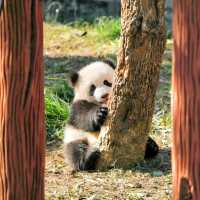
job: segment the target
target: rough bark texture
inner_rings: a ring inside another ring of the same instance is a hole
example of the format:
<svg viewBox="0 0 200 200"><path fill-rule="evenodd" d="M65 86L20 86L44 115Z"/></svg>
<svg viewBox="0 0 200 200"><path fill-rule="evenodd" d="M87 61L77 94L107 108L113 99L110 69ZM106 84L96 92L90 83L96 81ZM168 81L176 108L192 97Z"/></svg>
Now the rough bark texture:
<svg viewBox="0 0 200 200"><path fill-rule="evenodd" d="M173 200L187 200L191 199L196 200L200 200L200 0L182 0L184 1L176 0L174 4L173 28L174 32L174 54L173 77L173 97L172 95L173 104L172 108L173 114L173 157L172 161L173 171Z"/></svg>
<svg viewBox="0 0 200 200"><path fill-rule="evenodd" d="M44 145L45 141L44 126L44 122L43 71L43 29L41 2L38 0L4 0L2 9L0 15L0 200L39 200L44 199Z"/></svg>
<svg viewBox="0 0 200 200"><path fill-rule="evenodd" d="M108 119L100 134L99 143L100 149L102 153L101 160L99 163L99 168L106 168L113 165L117 167L129 167L130 165L143 159L144 155L145 147L154 109L154 104L156 89L158 84L160 67L165 44L164 8L164 0L122 0L121 5L121 44L118 56L118 63L115 75L114 86L113 88L109 105L110 114Z"/></svg>

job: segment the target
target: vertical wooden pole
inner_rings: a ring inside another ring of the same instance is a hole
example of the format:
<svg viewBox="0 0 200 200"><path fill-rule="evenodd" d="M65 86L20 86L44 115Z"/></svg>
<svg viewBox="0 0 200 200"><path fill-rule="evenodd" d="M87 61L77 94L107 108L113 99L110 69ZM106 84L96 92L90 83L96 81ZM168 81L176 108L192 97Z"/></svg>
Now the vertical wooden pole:
<svg viewBox="0 0 200 200"><path fill-rule="evenodd" d="M44 151L45 147L44 118L44 96L43 89L44 85L43 62L43 27L41 3L43 1L37 0L3 0L3 6L0 15L0 200L40 200L44 199Z"/></svg>
<svg viewBox="0 0 200 200"><path fill-rule="evenodd" d="M173 124L173 200L199 200L200 198L200 0L174 0L173 3L174 13L173 20L174 42L174 53L173 76L173 94L172 98Z"/></svg>

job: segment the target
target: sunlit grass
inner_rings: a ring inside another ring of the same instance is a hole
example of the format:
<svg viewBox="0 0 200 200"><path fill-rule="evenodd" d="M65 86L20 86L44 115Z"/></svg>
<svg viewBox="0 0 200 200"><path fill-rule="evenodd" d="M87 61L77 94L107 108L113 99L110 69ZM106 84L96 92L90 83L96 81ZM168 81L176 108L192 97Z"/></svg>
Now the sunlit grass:
<svg viewBox="0 0 200 200"><path fill-rule="evenodd" d="M50 142L53 140L62 139L63 135L63 128L65 124L68 117L69 111L69 107L67 102L60 98L57 94L52 92L50 89L46 89L45 92L45 111L46 125L47 137L47 141Z"/></svg>
<svg viewBox="0 0 200 200"><path fill-rule="evenodd" d="M115 19L116 18L108 18L99 18L96 22L91 24L89 23L78 23L62 25L60 24L52 24L44 23L44 34L45 40L44 42L45 54L74 55L96 55L100 56L110 54L112 54L116 52L119 44L120 28L119 18Z"/></svg>

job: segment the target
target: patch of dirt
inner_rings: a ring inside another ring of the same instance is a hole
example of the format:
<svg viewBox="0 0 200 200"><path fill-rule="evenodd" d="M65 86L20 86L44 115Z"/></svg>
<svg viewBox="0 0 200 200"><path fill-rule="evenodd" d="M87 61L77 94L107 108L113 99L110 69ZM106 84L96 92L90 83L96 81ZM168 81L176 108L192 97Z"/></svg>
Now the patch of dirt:
<svg viewBox="0 0 200 200"><path fill-rule="evenodd" d="M154 160L142 163L129 170L113 169L103 172L77 172L73 173L67 165L65 164L63 156L63 148L62 144L58 143L48 147L46 155L46 175L45 182L46 184L45 199L58 200L64 199L68 200L81 200L85 199L90 200L112 200L116 199L123 200L166 200L170 199L171 195L170 153L168 149L162 149L158 157Z"/></svg>

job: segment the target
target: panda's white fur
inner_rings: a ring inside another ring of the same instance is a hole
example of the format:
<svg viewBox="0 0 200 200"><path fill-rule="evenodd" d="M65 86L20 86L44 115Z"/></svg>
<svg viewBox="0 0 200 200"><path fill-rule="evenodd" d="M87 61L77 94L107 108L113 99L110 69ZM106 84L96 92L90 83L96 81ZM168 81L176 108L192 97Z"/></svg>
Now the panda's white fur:
<svg viewBox="0 0 200 200"><path fill-rule="evenodd" d="M65 159L68 164L75 170L86 170L95 169L96 160L98 159L99 155L98 149L95 148L99 133L100 129L96 130L92 128L88 132L87 128L80 128L78 123L84 123L84 118L88 118L91 122L95 121L95 113L98 108L101 109L101 106L105 107L108 99L108 94L110 93L111 87L113 81L114 69L108 63L101 61L97 61L99 62L94 62L84 67L78 72L77 76L77 80L75 80L75 84L72 83L74 90L75 95L72 104L72 106L86 101L88 102L87 107L90 103L94 103L94 112L93 107L85 109L86 115L85 117L83 112L81 116L81 106L77 108L74 106L75 111L71 113L71 118L74 118L66 126L64 132ZM90 87L95 84L95 88L92 95L90 95ZM105 85L103 81L107 81L110 85ZM91 157L91 163L88 162L89 158L84 157ZM90 155L85 155L90 151ZM74 120L78 126L75 125ZM84 164L85 161L88 164ZM91 119L89 118L91 114ZM81 142L87 142L85 143ZM91 154L97 154L95 155Z"/></svg>
<svg viewBox="0 0 200 200"><path fill-rule="evenodd" d="M70 125L68 125L65 127L64 134L64 143L66 144L75 140L82 139L87 139L90 145L96 145L97 138L97 134L99 133L86 131L79 129L78 129Z"/></svg>
<svg viewBox="0 0 200 200"><path fill-rule="evenodd" d="M112 83L113 79L114 69L112 68L106 63L99 61L95 62L94 62L82 68L79 72L79 80L77 84L76 84L74 88L75 96L73 101L82 100L84 99L85 100L92 102L96 102L100 103L102 99L101 96L102 96L107 93L109 93L111 88L107 86L106 87L103 83L104 80L107 80ZM96 86L96 90L95 91L94 96L89 96L87 92L91 84L93 84Z"/></svg>

